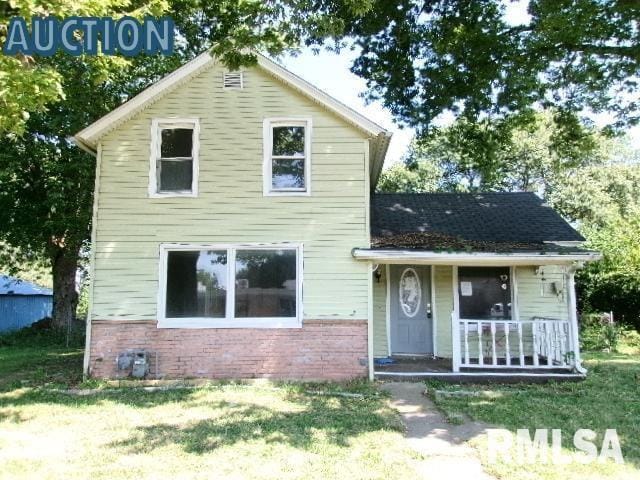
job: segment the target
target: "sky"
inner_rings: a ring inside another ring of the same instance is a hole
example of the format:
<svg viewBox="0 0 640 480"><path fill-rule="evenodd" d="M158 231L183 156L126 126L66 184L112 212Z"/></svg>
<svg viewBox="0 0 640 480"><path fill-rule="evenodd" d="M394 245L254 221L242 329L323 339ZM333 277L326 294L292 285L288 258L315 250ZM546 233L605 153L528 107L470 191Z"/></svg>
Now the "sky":
<svg viewBox="0 0 640 480"><path fill-rule="evenodd" d="M358 53L345 49L339 54L323 51L315 55L309 48L294 57L288 56L278 59L286 68L375 122L391 131L393 135L386 158L385 167L399 161L409 145L415 133L411 128L402 128L394 123L392 115L378 102L367 104L361 95L366 89L366 84L364 80L350 72L350 67ZM506 20L513 25L528 23L529 16L526 10L528 0L521 0L517 2L508 2L506 6ZM630 132L632 137L640 143L640 127L636 127ZM604 124L609 120L605 114L594 118L596 124ZM444 116L439 123L444 124L452 122L452 117Z"/></svg>

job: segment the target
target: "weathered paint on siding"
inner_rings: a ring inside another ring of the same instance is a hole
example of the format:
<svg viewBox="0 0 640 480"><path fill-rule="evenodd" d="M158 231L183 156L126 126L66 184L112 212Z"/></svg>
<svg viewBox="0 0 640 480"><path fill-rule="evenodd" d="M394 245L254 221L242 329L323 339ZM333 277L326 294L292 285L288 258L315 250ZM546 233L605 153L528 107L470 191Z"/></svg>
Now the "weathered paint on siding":
<svg viewBox="0 0 640 480"><path fill-rule="evenodd" d="M561 266L544 266L544 276L534 274L537 267L517 267L516 272L518 309L521 320L530 320L534 317L545 317L568 320L568 308L566 302L566 296L558 296L553 290L552 283L556 282L564 287L563 271ZM434 266L436 321L436 330L437 356L448 358L452 357L451 324L451 314L453 310L453 287L452 283L453 267L449 266ZM381 279L381 283L374 285L374 356L387 356L386 309L386 282ZM531 351L531 337L530 330L525 330L523 339L525 351ZM472 356L477 354L477 347L476 334L472 332L470 336L470 352ZM517 346L517 334L513 331L510 335L511 350L513 354Z"/></svg>
<svg viewBox="0 0 640 480"><path fill-rule="evenodd" d="M530 320L534 317L546 317L564 320L568 320L567 292L562 267L558 266L543 266L544 275L535 275L536 267L517 267L516 272L516 277L518 293L518 308L521 320ZM553 289L553 281L564 288L564 295L557 295Z"/></svg>
<svg viewBox="0 0 640 480"><path fill-rule="evenodd" d="M435 300L437 320L436 321L437 335L436 339L437 345L437 356L448 358L452 356L451 323L451 316L453 309L453 288L452 284L453 280L453 271L451 266L434 266L435 270Z"/></svg>
<svg viewBox="0 0 640 480"><path fill-rule="evenodd" d="M373 290L373 327L374 357L388 357L388 345L386 317L387 265L380 264L378 268L382 275L379 280L374 277Z"/></svg>
<svg viewBox="0 0 640 480"><path fill-rule="evenodd" d="M103 138L95 254L94 292L92 319L156 319L159 244L167 242L212 243L299 242L304 244L304 319L365 319L367 315L367 265L351 258L351 248L367 245L366 206L368 199L365 172L365 135L353 127L257 68L245 72L245 89L225 91L222 87L222 68L213 66L169 94ZM196 117L200 119L199 194L197 198L148 198L149 155L151 119L155 117ZM263 118L289 116L312 117L312 195L308 197L263 197Z"/></svg>

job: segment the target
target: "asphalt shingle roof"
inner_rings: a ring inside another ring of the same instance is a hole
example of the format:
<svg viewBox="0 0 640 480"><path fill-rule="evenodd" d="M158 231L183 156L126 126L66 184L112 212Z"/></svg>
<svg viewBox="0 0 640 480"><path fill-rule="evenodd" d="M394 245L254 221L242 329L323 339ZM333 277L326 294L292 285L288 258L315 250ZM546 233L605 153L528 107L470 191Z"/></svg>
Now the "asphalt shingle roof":
<svg viewBox="0 0 640 480"><path fill-rule="evenodd" d="M584 241L583 237L575 230L556 212L533 193L481 193L477 194L449 193L425 193L421 194L374 194L371 200L371 234L374 248L404 248L500 251L533 250L548 250L544 242Z"/></svg>

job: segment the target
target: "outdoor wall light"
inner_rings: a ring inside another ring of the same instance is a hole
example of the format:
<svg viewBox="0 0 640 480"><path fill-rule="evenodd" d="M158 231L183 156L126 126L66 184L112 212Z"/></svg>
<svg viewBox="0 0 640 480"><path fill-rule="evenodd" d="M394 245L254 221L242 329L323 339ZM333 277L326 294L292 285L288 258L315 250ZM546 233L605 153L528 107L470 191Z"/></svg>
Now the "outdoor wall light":
<svg viewBox="0 0 640 480"><path fill-rule="evenodd" d="M379 283L382 275L382 272L378 263L377 265L375 265L373 269L374 275L375 278L377 283Z"/></svg>

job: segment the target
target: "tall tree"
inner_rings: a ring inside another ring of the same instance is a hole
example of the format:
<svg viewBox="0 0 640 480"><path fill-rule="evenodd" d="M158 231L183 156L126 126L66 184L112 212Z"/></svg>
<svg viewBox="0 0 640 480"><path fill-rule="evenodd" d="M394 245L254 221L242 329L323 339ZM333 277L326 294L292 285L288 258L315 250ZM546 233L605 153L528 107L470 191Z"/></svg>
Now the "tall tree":
<svg viewBox="0 0 640 480"><path fill-rule="evenodd" d="M513 119L473 121L461 118L449 126L435 129L414 141L404 159L404 164L395 166L384 172L378 188L383 191L403 190L413 191L530 191L547 194L566 176L580 168L604 162L603 142L609 142L595 130L573 123L570 128L565 128L554 121L554 114L548 111L534 115L529 123L513 123Z"/></svg>
<svg viewBox="0 0 640 480"><path fill-rule="evenodd" d="M382 100L399 121L421 128L430 127L437 116L448 111L477 120L485 117L528 116L535 107L552 107L565 114L557 119L571 121L571 117L584 110L612 113L615 117L614 127L638 123L640 112L638 97L638 76L640 72L640 2L633 0L527 0L528 17L515 24L506 14L510 2L503 0L400 0L396 1L374 0L371 14L352 18L346 25L346 33L354 38L361 52L352 69L367 81L369 98Z"/></svg>
<svg viewBox="0 0 640 480"><path fill-rule="evenodd" d="M24 132L26 123L31 113L45 111L49 104L63 100L66 95L63 86L64 71L57 70L55 62L43 61L37 57L24 55L10 56L0 54L0 111L0 134L20 134ZM28 24L34 16L50 16L62 17L74 15L83 16L122 16L127 14L140 17L146 14L157 15L166 10L166 0L10 0L0 3L0 44L4 45L7 38L9 21L12 17L21 16ZM107 56L96 60L96 64L107 68L111 62ZM123 60L119 59L114 62L121 65Z"/></svg>
<svg viewBox="0 0 640 480"><path fill-rule="evenodd" d="M231 68L254 63L256 59L253 50L262 50L277 55L288 49L295 49L306 39L321 42L328 37L339 37L344 34L346 19L358 18L370 10L371 0L275 0L266 2L262 0L173 0L11 0L0 3L0 45L6 41L10 17L21 16L29 23L33 16L103 16L120 17L128 14L136 17L165 14L172 17L177 25L177 53L184 59L209 49ZM44 111L52 103L66 99L63 82L65 72L58 69L55 62L45 62L36 57L23 55L11 56L0 54L0 133L21 134L25 129L26 121L31 113ZM102 56L98 62L108 64L111 58ZM120 57L116 62L125 63Z"/></svg>
<svg viewBox="0 0 640 480"><path fill-rule="evenodd" d="M4 256L0 251L0 260L10 261L14 266L23 260L20 256L47 260L52 269L54 292L54 325L67 325L74 315L78 299L75 284L79 253L89 240L95 164L93 158L71 144L69 137L198 53L211 49L231 68L256 62L251 48L258 48L276 54L298 45L305 34L317 37L337 34L343 27L339 15L327 8L314 8L313 2L297 1L228 0L216 2L202 0L177 0L169 4L161 0L81 0L52 2L47 0L16 0L0 8L0 25L11 15L18 14L29 18L34 15L67 14L121 16L126 12L138 15L164 13L173 17L177 27L176 55L170 56L142 56L129 60L120 57L86 56L72 57L61 53L49 58L11 58L0 55L0 65L14 65L0 74L0 133L6 133L0 140L0 240L12 254ZM368 0L345 0L344 10L355 16ZM44 78L51 84L38 83Z"/></svg>
<svg viewBox="0 0 640 480"><path fill-rule="evenodd" d="M550 203L566 217L575 223L587 240L587 246L602 253L603 257L601 261L588 264L577 278L581 293L580 298L584 310L613 311L617 319L640 329L640 227L640 164L626 161L618 161L617 163L595 166L580 170L567 177L549 197ZM614 159L621 159L615 144L609 156Z"/></svg>
<svg viewBox="0 0 640 480"><path fill-rule="evenodd" d="M54 323L59 326L66 325L74 316L77 303L76 279L80 250L89 238L95 162L93 157L81 151L68 138L88 123L89 119L97 117L118 103L123 90L122 85L103 81L104 70L93 62L60 54L49 60L63 76L61 86L66 96L64 101L48 105L46 110L33 113L25 124L25 133L19 138L5 136L0 141L0 238L25 256L46 259L52 271L54 296L53 301ZM87 85L91 85L91 96L86 93ZM13 260L22 260L19 255Z"/></svg>

